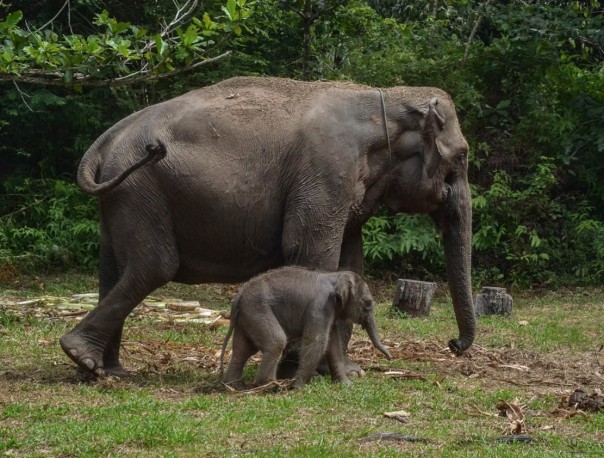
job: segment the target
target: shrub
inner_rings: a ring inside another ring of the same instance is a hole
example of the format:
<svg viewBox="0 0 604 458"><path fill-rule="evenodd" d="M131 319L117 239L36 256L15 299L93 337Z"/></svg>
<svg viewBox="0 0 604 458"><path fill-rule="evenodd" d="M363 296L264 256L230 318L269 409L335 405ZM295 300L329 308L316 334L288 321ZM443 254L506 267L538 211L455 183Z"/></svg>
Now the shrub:
<svg viewBox="0 0 604 458"><path fill-rule="evenodd" d="M79 266L90 270L97 262L99 234L96 201L81 192L75 184L59 179L35 179L11 177L3 182L4 194L0 195L0 208L2 212L0 219L0 264L11 264L36 268L58 267L63 268Z"/></svg>

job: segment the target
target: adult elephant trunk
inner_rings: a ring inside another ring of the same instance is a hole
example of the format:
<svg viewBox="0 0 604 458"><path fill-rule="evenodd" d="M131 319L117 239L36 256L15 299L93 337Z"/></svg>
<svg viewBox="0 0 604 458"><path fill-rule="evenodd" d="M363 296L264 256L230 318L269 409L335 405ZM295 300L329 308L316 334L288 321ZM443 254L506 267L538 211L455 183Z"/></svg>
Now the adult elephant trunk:
<svg viewBox="0 0 604 458"><path fill-rule="evenodd" d="M379 338L376 325L375 320L371 314L367 318L363 326L367 333L374 347L384 354L389 361L393 358L387 348L382 344Z"/></svg>
<svg viewBox="0 0 604 458"><path fill-rule="evenodd" d="M449 183L451 187L450 194L446 208L434 215L436 221L443 233L447 275L456 318L459 330L459 338L449 340L449 347L453 352L459 355L471 346L475 337L476 327L471 285L471 260L472 216L470 190L465 176L453 180Z"/></svg>

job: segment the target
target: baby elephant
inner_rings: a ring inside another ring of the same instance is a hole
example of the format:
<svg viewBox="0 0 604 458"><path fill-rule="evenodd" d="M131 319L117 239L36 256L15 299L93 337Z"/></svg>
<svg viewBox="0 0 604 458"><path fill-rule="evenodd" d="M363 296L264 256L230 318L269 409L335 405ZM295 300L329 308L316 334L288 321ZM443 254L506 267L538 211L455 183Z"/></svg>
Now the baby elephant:
<svg viewBox="0 0 604 458"><path fill-rule="evenodd" d="M361 325L367 332L374 346L390 360L392 356L379 340L373 313L374 303L368 286L358 274L351 272L323 273L296 267L284 267L267 272L252 279L241 288L232 305L230 327L222 347L220 371L222 375L225 349L234 330L232 358L224 378L226 384L241 380L244 366L249 358L259 350L262 352L262 360L257 371L256 384L261 385L275 379L278 363L287 344L300 340L300 361L295 377L294 387L304 386L315 372L322 357L326 355L332 378L344 384L351 384L344 370L344 356L335 320L346 320Z"/></svg>

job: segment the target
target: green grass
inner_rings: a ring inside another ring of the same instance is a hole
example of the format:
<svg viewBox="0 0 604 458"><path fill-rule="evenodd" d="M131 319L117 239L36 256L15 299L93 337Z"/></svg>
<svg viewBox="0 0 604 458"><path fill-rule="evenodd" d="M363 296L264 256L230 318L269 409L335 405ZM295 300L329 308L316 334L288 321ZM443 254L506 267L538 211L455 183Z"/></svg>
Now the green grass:
<svg viewBox="0 0 604 458"><path fill-rule="evenodd" d="M445 350L447 340L457 334L448 296L439 294L428 319L404 318L392 313L385 298L378 305L377 317L380 331L396 358L391 363L367 348L365 335L355 330L355 357L368 372L350 388L334 384L326 377L318 378L302 390L252 394L230 393L216 383L217 353L227 328L208 329L197 323L157 323L145 317L133 317L126 322L124 362L137 370L130 379L83 382L57 344L57 339L75 323L0 310L0 456L306 456L321 457L408 456L551 457L604 456L604 412L569 417L556 412L565 396L578 387L590 392L603 385L602 362L604 294L600 290L539 295L514 293L514 316L480 318L476 344L465 357L455 358ZM496 415L499 400L511 401L520 399L533 443L498 443L498 439L509 433L507 418ZM63 294L94 289L94 280L79 277L73 285L66 278L44 279L45 286L12 290L8 295L26 297L44 294ZM208 296L218 309L226 307L232 290L221 287L183 287L171 285L155 295L200 299L200 295ZM361 441L367 434L393 432L429 439L425 442ZM406 410L410 415L406 424L383 416L384 412ZM390 285L379 284L379 297L388 297ZM246 380L252 380L256 364L250 363L246 369ZM402 376L386 375L385 370L401 371Z"/></svg>

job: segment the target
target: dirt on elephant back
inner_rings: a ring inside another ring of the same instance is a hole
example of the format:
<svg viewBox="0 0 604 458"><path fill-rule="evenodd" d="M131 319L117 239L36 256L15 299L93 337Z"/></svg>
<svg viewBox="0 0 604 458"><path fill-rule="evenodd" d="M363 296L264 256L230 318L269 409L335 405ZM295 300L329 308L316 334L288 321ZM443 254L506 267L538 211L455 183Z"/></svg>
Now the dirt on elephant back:
<svg viewBox="0 0 604 458"><path fill-rule="evenodd" d="M380 100L378 90L369 86L343 81L307 82L284 78L264 77L235 77L211 86L205 87L184 95L179 98L196 99L202 105L216 113L231 117L234 123L252 123L259 126L262 118L271 119L285 115L298 119L317 100L333 102L346 93L367 91L374 92L376 102ZM399 110L402 102L411 107L426 107L431 98L438 97L448 103L452 103L449 95L440 89L427 87L412 87L401 86L393 88L385 88L383 94L386 101L391 100L397 105L389 107L394 111Z"/></svg>

